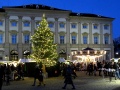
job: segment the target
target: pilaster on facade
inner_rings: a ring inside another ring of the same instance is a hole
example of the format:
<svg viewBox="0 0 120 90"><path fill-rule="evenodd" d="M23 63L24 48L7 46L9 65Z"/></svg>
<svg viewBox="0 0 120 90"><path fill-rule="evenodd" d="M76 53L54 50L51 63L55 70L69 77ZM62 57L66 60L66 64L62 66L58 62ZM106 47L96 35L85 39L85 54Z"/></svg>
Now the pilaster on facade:
<svg viewBox="0 0 120 90"><path fill-rule="evenodd" d="M9 16L5 16L5 44L8 44L9 42Z"/></svg>
<svg viewBox="0 0 120 90"><path fill-rule="evenodd" d="M9 57L10 53L8 52L10 52L9 48L10 50L9 37L9 17L11 16L5 15L5 44L4 49L5 53L4 51L4 57L7 56Z"/></svg>
<svg viewBox="0 0 120 90"><path fill-rule="evenodd" d="M92 44L92 23L90 21L89 26L89 44Z"/></svg>
<svg viewBox="0 0 120 90"><path fill-rule="evenodd" d="M19 40L18 44L22 44L22 37L21 39L22 35L22 16L17 16L19 17L18 24L18 36Z"/></svg>
<svg viewBox="0 0 120 90"><path fill-rule="evenodd" d="M70 18L66 18L66 43L69 44L70 44Z"/></svg>
<svg viewBox="0 0 120 90"><path fill-rule="evenodd" d="M100 44L103 45L103 36L104 38L103 33L103 27L101 22L100 24Z"/></svg>
<svg viewBox="0 0 120 90"><path fill-rule="evenodd" d="M78 39L77 37L78 43L78 50L80 50L80 46L82 41L81 40L82 35L81 37L82 33L81 35L81 22L78 22Z"/></svg>
<svg viewBox="0 0 120 90"><path fill-rule="evenodd" d="M19 18L18 23L18 40L19 38L17 48L16 50L19 52L18 57L19 58L23 57L22 56L22 16L18 16L18 20Z"/></svg>
<svg viewBox="0 0 120 90"><path fill-rule="evenodd" d="M59 38L58 31L58 18L55 18L55 43L58 43L58 36Z"/></svg>
<svg viewBox="0 0 120 90"><path fill-rule="evenodd" d="M31 35L35 34L34 33L35 27L35 19L34 21L35 17L31 17Z"/></svg>

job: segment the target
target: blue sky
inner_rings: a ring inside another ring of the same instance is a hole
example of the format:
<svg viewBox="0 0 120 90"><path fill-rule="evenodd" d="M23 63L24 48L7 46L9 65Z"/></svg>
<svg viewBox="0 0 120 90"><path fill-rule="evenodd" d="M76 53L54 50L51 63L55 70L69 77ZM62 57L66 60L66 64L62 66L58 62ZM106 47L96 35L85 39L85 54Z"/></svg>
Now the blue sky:
<svg viewBox="0 0 120 90"><path fill-rule="evenodd" d="M50 6L62 9L70 10L74 12L85 13L91 13L105 16L115 18L115 20L113 22L113 37L116 38L120 36L119 29L120 31L120 0L0 0L0 7L5 6L14 6L18 5L33 4L41 4Z"/></svg>

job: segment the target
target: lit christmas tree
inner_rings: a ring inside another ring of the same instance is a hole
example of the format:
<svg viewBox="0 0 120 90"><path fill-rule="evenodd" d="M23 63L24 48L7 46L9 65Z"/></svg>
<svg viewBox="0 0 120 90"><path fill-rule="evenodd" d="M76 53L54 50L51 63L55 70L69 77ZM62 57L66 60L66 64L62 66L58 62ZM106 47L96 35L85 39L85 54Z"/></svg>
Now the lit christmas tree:
<svg viewBox="0 0 120 90"><path fill-rule="evenodd" d="M57 53L57 46L58 45L54 44L54 36L53 31L52 33L49 27L48 28L48 23L46 19L45 20L45 16L44 13L41 21L42 22L40 22L38 27L35 31L33 36L31 36L32 48L32 52L31 57L38 62L41 62L45 64L46 65L51 66L55 64L56 63L55 60L55 58L56 60L58 56Z"/></svg>

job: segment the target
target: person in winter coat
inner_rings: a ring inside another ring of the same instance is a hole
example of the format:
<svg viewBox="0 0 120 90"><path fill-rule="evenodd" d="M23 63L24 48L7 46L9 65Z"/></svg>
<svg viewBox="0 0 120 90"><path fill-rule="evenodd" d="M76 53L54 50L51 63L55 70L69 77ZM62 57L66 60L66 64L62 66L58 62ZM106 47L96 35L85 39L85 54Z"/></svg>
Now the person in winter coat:
<svg viewBox="0 0 120 90"><path fill-rule="evenodd" d="M75 89L75 87L73 83L71 73L72 75L72 70L69 64L68 67L66 69L65 82L64 80L65 85L61 88L64 89L66 89L67 84L71 84L73 88L71 89Z"/></svg>
<svg viewBox="0 0 120 90"><path fill-rule="evenodd" d="M43 78L43 73L41 68L39 71L38 81L39 79L39 85L37 86L41 86L42 83L45 87L45 84Z"/></svg>
<svg viewBox="0 0 120 90"><path fill-rule="evenodd" d="M0 90L2 90L3 81L4 71L3 67L0 65Z"/></svg>
<svg viewBox="0 0 120 90"><path fill-rule="evenodd" d="M36 79L38 79L39 81L38 77L39 79L39 75L40 69L38 65L35 66L34 77L34 81L32 86L35 86L36 82Z"/></svg>

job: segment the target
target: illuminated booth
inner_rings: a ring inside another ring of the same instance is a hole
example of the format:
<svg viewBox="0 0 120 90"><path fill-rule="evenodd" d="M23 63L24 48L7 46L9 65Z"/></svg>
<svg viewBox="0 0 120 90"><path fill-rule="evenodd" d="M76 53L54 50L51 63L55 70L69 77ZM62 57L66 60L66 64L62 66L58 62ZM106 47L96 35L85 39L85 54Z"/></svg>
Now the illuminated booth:
<svg viewBox="0 0 120 90"><path fill-rule="evenodd" d="M71 58L74 63L85 63L87 66L87 64L92 62L95 63L97 62L95 61L101 61L101 62L105 59L106 51L104 50L95 50L91 48L88 47L84 49L79 51L72 51L71 54Z"/></svg>

